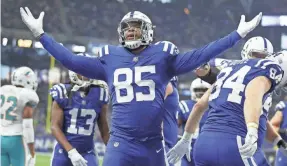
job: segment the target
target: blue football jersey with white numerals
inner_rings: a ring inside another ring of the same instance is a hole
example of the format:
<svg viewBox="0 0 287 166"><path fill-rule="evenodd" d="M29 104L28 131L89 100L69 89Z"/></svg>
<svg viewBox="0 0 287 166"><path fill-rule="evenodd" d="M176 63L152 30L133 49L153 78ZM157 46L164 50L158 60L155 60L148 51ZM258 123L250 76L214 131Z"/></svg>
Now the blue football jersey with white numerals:
<svg viewBox="0 0 287 166"><path fill-rule="evenodd" d="M263 100L263 109L260 118L259 122L258 135L258 147L261 147L265 136L266 128L267 117L269 109L272 103L272 92L282 79L283 72L279 65L271 60L263 59L252 59L248 60L245 60L233 62L223 69L221 71L217 76L217 80L212 90L209 100L209 114L207 119L203 127L202 131L214 131L233 134L238 135L244 138L247 132L247 129L244 117L244 110L243 112L245 97L245 89L249 82L255 78L259 76L263 76L269 79L272 85L269 91L264 95Z"/></svg>
<svg viewBox="0 0 287 166"><path fill-rule="evenodd" d="M58 84L53 86L50 90L50 95L52 96L53 100L57 102L59 106L63 109L63 126L62 130L66 137L69 142L80 153L86 152L94 149L94 142L93 140L96 123L98 119L101 112L102 106L108 102L108 94L106 89L99 87L94 87L90 88L89 92L86 96L82 96L80 91L73 92L71 99L68 98L67 93L67 89L71 89L71 84Z"/></svg>
<svg viewBox="0 0 287 166"><path fill-rule="evenodd" d="M124 137L125 139L134 138L141 140L146 140L154 138L162 137L162 132L161 125L163 118L164 102L165 90L168 83L172 77L189 72L200 66L232 46L241 39L240 35L234 30L232 33L220 39L199 48L184 53L180 53L175 45L167 41L163 41L153 44L148 45L145 49L136 55L132 53L127 49L121 46L117 46L107 45L99 49L99 58L76 56L46 34L41 35L40 41L45 49L67 68L86 77L107 82L109 88L112 106L111 134L120 137Z"/></svg>
<svg viewBox="0 0 287 166"><path fill-rule="evenodd" d="M180 100L179 106L180 108L179 113L179 117L182 121L183 123L182 125L183 129L184 129L189 116L193 108L194 104L196 104L196 101L192 100L182 100L181 102ZM208 113L208 109L203 115L200 121L199 126L199 131L201 131L201 129L207 118Z"/></svg>

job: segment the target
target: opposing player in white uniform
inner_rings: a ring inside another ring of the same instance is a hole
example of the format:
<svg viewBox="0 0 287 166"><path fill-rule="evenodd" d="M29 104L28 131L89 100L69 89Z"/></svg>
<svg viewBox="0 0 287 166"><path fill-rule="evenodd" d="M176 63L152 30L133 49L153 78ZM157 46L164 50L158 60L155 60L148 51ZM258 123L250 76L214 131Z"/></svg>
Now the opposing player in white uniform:
<svg viewBox="0 0 287 166"><path fill-rule="evenodd" d="M33 121L33 112L39 101L39 98L35 91L36 91L38 83L37 82L37 77L31 69L27 67L21 67L16 69L13 73L11 78L12 85L6 85L2 86L0 90L1 96L1 124L0 128L1 138L1 166L25 166L23 165L34 166L35 164L34 136ZM28 144L29 154L26 154L25 148Z"/></svg>

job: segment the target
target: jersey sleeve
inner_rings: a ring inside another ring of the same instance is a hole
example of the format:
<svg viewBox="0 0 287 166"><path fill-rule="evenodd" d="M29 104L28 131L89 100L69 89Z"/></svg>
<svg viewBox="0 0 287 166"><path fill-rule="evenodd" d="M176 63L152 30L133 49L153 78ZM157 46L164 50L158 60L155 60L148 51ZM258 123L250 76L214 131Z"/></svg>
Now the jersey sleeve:
<svg viewBox="0 0 287 166"><path fill-rule="evenodd" d="M51 96L54 102L55 101L56 101L58 105L62 108L66 107L65 106L65 100L67 100L68 99L67 92L66 88L64 84L58 84L54 85L50 90L49 93Z"/></svg>
<svg viewBox="0 0 287 166"><path fill-rule="evenodd" d="M21 93L21 97L24 101L25 106L30 106L28 107L36 108L39 102L39 98L36 92L32 90L28 89L24 89Z"/></svg>
<svg viewBox="0 0 287 166"><path fill-rule="evenodd" d="M100 90L100 100L102 103L103 104L108 104L109 100L109 95L108 88L104 87L101 87Z"/></svg>
<svg viewBox="0 0 287 166"><path fill-rule="evenodd" d="M106 81L106 66L104 61L100 58L87 57L83 56L78 56L74 54L69 50L59 43L58 43L52 38L46 34L44 33L45 34L41 36L40 41L44 48L58 61L64 66L68 69L80 74L84 76L89 78L101 80Z"/></svg>
<svg viewBox="0 0 287 166"><path fill-rule="evenodd" d="M286 110L286 105L284 101L280 101L275 107L275 111L279 111L284 112L282 111Z"/></svg>
<svg viewBox="0 0 287 166"><path fill-rule="evenodd" d="M212 42L202 47L195 49L192 50L185 53L179 53L179 52L176 46L172 46L170 47L175 49L171 49L169 61L171 66L172 72L174 75L178 75L186 73L195 69L201 65L208 62L208 61L234 45L241 39L240 35L235 31L222 38Z"/></svg>
<svg viewBox="0 0 287 166"><path fill-rule="evenodd" d="M218 58L214 58L212 59L208 62L211 67L214 67L218 69L219 70L220 70L228 66L231 62L235 61L237 60L233 60Z"/></svg>
<svg viewBox="0 0 287 166"><path fill-rule="evenodd" d="M260 70L256 72L256 76L264 76L269 79L271 83L271 87L269 91L273 91L275 88L281 81L283 77L283 71L279 65L279 64L271 60L264 59L260 59L255 66L256 68L257 66Z"/></svg>
<svg viewBox="0 0 287 166"><path fill-rule="evenodd" d="M180 101L179 104L179 108L180 108L178 112L178 115L181 120L185 122L187 121L189 114L190 111L186 102L184 101Z"/></svg>

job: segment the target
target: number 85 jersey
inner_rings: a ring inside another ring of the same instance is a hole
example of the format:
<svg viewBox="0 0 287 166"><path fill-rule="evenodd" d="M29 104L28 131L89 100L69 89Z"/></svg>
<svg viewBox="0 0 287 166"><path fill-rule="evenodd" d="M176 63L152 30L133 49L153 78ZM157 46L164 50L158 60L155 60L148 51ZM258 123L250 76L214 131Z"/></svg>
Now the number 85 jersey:
<svg viewBox="0 0 287 166"><path fill-rule="evenodd" d="M52 97L62 109L63 111L63 125L62 130L70 144L80 152L78 153L83 153L92 150L94 147L94 142L93 140L96 123L98 119L101 112L102 106L108 102L108 95L107 90L101 87L94 87L90 88L89 92L86 96L82 96L80 91L71 92L71 99L69 99L67 93L67 89L71 89L71 84L58 84L53 86L50 90L50 94Z"/></svg>
<svg viewBox="0 0 287 166"><path fill-rule="evenodd" d="M218 74L216 83L215 83L209 98L209 104L210 108L208 117L206 122L203 127L202 131L213 131L233 134L238 135L244 138L247 134L247 130L244 115L245 91L246 87L250 81L259 76L263 76L270 80L271 84L270 90L264 95L263 100L263 107L259 121L258 136L258 147L261 147L265 134L268 111L272 103L272 92L276 86L280 83L283 75L283 72L280 66L276 63L270 60L264 59L252 59L248 60L245 60L232 63L227 67L221 70L222 71Z"/></svg>

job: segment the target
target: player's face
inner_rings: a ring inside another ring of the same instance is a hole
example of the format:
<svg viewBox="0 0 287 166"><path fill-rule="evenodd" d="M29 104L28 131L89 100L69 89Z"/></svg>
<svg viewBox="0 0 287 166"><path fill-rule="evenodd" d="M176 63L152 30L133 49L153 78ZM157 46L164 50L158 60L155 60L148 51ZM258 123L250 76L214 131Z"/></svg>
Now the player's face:
<svg viewBox="0 0 287 166"><path fill-rule="evenodd" d="M206 88L195 88L194 91L195 95L197 99L200 99L208 89Z"/></svg>
<svg viewBox="0 0 287 166"><path fill-rule="evenodd" d="M83 81L89 81L89 78L85 77L81 75L77 74L77 77Z"/></svg>
<svg viewBox="0 0 287 166"><path fill-rule="evenodd" d="M266 58L267 54L263 53L256 52L252 52L252 57L256 58L260 58L261 59Z"/></svg>
<svg viewBox="0 0 287 166"><path fill-rule="evenodd" d="M132 21L128 22L123 22L121 26L123 30L125 39L128 41L131 40L136 40L141 39L141 32L142 22L140 21Z"/></svg>

